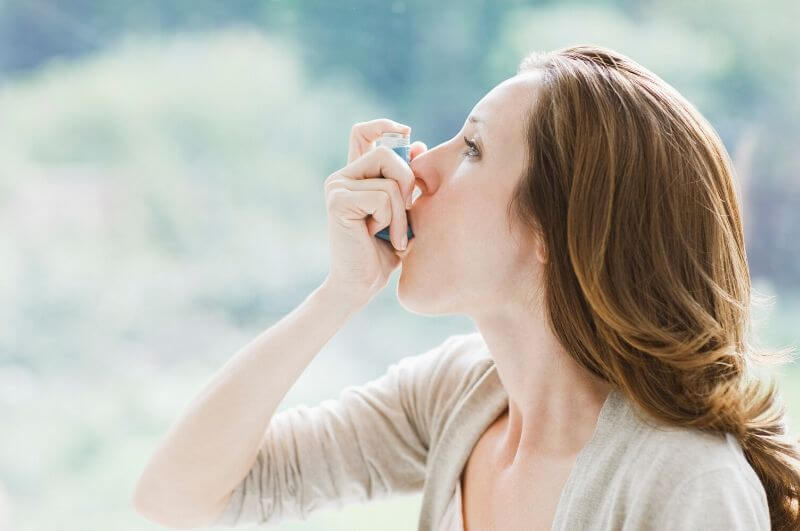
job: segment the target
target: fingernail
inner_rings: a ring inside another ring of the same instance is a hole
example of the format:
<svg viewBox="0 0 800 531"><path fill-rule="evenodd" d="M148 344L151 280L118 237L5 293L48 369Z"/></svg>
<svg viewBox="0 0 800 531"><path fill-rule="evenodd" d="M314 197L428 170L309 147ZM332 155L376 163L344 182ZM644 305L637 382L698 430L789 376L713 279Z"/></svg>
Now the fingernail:
<svg viewBox="0 0 800 531"><path fill-rule="evenodd" d="M400 250L404 250L407 248L408 240L407 236L405 235L402 236Z"/></svg>
<svg viewBox="0 0 800 531"><path fill-rule="evenodd" d="M412 206L412 197L413 196L409 195L406 201L406 208L407 210L411 208Z"/></svg>

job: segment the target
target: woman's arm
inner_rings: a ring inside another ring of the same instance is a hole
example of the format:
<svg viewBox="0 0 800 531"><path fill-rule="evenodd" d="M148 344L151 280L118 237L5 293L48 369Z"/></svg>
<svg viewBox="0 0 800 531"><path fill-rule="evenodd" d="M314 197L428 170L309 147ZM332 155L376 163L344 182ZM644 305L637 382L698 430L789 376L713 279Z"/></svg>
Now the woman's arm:
<svg viewBox="0 0 800 531"><path fill-rule="evenodd" d="M282 399L310 362L322 348L364 304L349 298L326 282L305 299L298 307L280 321L262 333L228 360L187 407L185 413L173 424L147 464L136 486L134 504L138 512L150 519L169 526L186 527L209 525L220 515L236 485L240 483L253 465L269 422Z"/></svg>
<svg viewBox="0 0 800 531"><path fill-rule="evenodd" d="M252 468L237 486L217 519L212 524L234 526L246 524L273 524L289 519L307 519L312 512L325 508L340 508L350 503L384 498L393 495L420 492L425 484L428 453L438 405L446 405L454 396L451 385L445 385L440 375L454 365L446 362L453 357L447 350L457 343L449 339L420 355L408 356L391 365L384 374L368 382L344 388L336 399L328 399L313 407L299 405L280 412L272 418Z"/></svg>

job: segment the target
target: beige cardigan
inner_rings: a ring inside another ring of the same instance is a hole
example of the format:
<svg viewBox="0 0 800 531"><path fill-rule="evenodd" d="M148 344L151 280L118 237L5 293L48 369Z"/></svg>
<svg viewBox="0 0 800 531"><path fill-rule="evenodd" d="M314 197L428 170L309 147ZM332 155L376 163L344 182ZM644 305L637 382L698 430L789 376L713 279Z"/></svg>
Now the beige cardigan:
<svg viewBox="0 0 800 531"><path fill-rule="evenodd" d="M437 529L471 450L484 430L506 409L509 401L483 338L478 332L452 336L427 352L401 359L379 378L361 385L344 388L337 399L325 400L315 407L299 406L275 414L252 469L237 487L217 525L235 525L254 522L273 524L289 518L305 519L313 510L404 493L423 492L418 531ZM580 452L561 494L551 529L562 531L589 529L662 530L770 530L766 493L733 435L714 435L687 428L671 428L646 421L618 391L613 390L602 407L593 437ZM531 485L531 503L536 503L536 485Z"/></svg>

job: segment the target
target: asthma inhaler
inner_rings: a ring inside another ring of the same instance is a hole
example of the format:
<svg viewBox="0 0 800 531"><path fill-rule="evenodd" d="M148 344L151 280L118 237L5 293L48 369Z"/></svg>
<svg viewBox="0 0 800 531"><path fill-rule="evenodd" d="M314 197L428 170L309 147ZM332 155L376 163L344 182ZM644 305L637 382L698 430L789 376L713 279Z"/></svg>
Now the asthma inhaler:
<svg viewBox="0 0 800 531"><path fill-rule="evenodd" d="M410 162L410 141L409 137L399 133L383 133L381 137L376 142L376 147L384 145L389 147L408 163ZM390 242L389 225L375 234L375 236ZM408 225L407 234L408 241L414 237L410 224Z"/></svg>

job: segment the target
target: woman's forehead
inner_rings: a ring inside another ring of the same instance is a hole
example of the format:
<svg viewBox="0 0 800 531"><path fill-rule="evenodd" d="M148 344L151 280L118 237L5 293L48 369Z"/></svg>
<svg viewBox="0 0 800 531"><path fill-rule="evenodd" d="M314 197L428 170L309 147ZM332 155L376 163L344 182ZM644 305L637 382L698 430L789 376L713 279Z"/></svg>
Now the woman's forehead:
<svg viewBox="0 0 800 531"><path fill-rule="evenodd" d="M504 119L511 115L517 115L521 109L527 109L532 102L540 76L536 71L514 76L501 82L486 94L476 105L472 114L483 117L488 114L497 119ZM487 121L491 117L486 117Z"/></svg>
<svg viewBox="0 0 800 531"><path fill-rule="evenodd" d="M488 139L488 143L499 142L515 148L515 144L522 141L521 136L524 129L524 118L534 99L538 76L527 73L523 75L518 75L508 79L499 84L486 94L475 106L469 116L467 122L472 128L481 133Z"/></svg>

